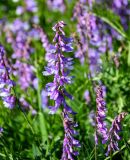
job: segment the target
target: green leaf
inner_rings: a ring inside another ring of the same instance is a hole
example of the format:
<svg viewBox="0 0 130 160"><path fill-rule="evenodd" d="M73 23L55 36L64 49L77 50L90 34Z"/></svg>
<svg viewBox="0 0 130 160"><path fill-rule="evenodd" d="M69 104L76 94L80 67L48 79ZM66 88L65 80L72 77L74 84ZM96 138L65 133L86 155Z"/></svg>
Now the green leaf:
<svg viewBox="0 0 130 160"><path fill-rule="evenodd" d="M130 40L128 43L128 58L127 61L129 67L130 65Z"/></svg>
<svg viewBox="0 0 130 160"><path fill-rule="evenodd" d="M94 5L93 9L94 15L98 17L108 24L120 34L123 38L128 39L130 38L126 35L126 34L120 22L120 17L117 15L111 10L106 8L107 7L103 8L105 7L100 5L95 4L97 5Z"/></svg>

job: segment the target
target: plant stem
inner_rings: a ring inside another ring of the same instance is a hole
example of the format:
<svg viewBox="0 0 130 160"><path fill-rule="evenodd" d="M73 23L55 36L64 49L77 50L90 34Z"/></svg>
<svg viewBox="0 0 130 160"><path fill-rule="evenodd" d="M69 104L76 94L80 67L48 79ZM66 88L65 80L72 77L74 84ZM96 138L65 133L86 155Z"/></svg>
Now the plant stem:
<svg viewBox="0 0 130 160"><path fill-rule="evenodd" d="M95 145L95 160L97 160L97 151L96 142Z"/></svg>
<svg viewBox="0 0 130 160"><path fill-rule="evenodd" d="M41 78L39 78L40 76L39 75L37 61L37 55L35 52L35 62L36 72L36 76L38 79L38 83L37 94L38 102L38 106L39 112L38 110L39 124L40 130L42 138L42 144L45 144L45 142L48 142L47 129L46 130L45 120L44 113L42 112L41 97L41 91L39 79ZM46 152L47 154L47 149Z"/></svg>

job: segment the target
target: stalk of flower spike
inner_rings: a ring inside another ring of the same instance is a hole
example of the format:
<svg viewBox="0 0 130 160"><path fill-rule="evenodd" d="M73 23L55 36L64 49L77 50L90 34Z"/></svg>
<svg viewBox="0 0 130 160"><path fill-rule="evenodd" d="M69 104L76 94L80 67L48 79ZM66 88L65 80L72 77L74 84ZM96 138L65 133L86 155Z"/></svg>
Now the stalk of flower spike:
<svg viewBox="0 0 130 160"><path fill-rule="evenodd" d="M12 89L14 85L14 83L10 78L9 76L10 72L10 68L8 68L6 67L4 58L5 54L5 50L3 46L1 44L0 47L0 96L2 99L5 106L6 107L12 109L14 107L15 103L15 98L13 94L12 93Z"/></svg>
<svg viewBox="0 0 130 160"><path fill-rule="evenodd" d="M108 133L108 137L109 141L108 147L106 155L107 156L113 151L119 150L118 146L118 142L121 138L119 135L120 130L121 132L121 123L124 118L127 114L126 112L123 112L121 113L117 116L115 118L112 123L112 125Z"/></svg>
<svg viewBox="0 0 130 160"><path fill-rule="evenodd" d="M98 86L96 92L96 101L97 105L96 120L96 133L95 132L96 136L95 134L96 139L95 143L98 144L98 137L97 139L98 135L97 134L99 134L101 136L102 140L102 142L103 144L107 142L108 138L107 131L106 122L105 124L106 109L105 102L103 96L103 91L102 86Z"/></svg>
<svg viewBox="0 0 130 160"><path fill-rule="evenodd" d="M72 115L76 113L68 106L65 100L65 97L72 99L72 97L65 89L65 84L70 84L72 79L69 75L70 70L73 68L72 65L72 58L68 58L63 55L63 52L72 52L73 48L72 47L72 42L73 40L74 39L65 37L65 32L64 34L63 28L65 25L66 24L62 21L59 21L53 28L53 30L56 32L53 42L55 42L55 45L50 47L50 51L51 55L49 61L48 59L48 64L45 68L46 71L43 72L44 75L54 75L54 79L52 83L48 83L46 86L46 89L49 97L55 101L55 104L56 105L48 107L50 108L50 113L53 114L57 111L60 106L63 106L63 118L65 133L65 137L63 145L63 154L61 159L63 160L68 159L72 160L73 155L77 155L77 151L76 153L72 148L77 146L78 147L80 146L78 140L77 143L78 144L74 144L77 141L75 140L73 138L73 134L77 133L71 128L73 128L73 124L71 121L70 115ZM69 144L65 143L68 142L69 142Z"/></svg>

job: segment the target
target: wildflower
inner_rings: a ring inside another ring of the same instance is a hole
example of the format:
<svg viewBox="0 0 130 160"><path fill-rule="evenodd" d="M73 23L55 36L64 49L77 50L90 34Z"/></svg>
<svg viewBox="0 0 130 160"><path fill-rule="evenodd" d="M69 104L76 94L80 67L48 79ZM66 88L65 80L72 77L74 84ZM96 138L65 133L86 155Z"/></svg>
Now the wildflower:
<svg viewBox="0 0 130 160"><path fill-rule="evenodd" d="M118 146L118 142L121 138L119 135L120 130L121 132L121 123L124 118L127 114L126 112L123 112L121 113L117 116L115 118L112 123L112 125L108 133L108 135L109 143L106 155L107 157L110 153L110 152L114 151L119 150Z"/></svg>
<svg viewBox="0 0 130 160"><path fill-rule="evenodd" d="M48 0L47 2L48 8L52 10L57 11L57 10L61 12L64 12L66 8L64 1L65 0Z"/></svg>
<svg viewBox="0 0 130 160"><path fill-rule="evenodd" d="M94 110L91 110L88 116L90 124L93 126L96 126L95 119L95 115L96 117Z"/></svg>
<svg viewBox="0 0 130 160"><path fill-rule="evenodd" d="M101 136L102 140L102 142L103 144L107 142L108 138L107 131L106 122L105 124L106 109L105 102L103 98L103 90L101 86L98 86L96 92L96 100L97 106L96 121L96 135L97 137L97 133ZM97 145L97 142L96 143Z"/></svg>
<svg viewBox="0 0 130 160"><path fill-rule="evenodd" d="M37 7L36 1L34 0L25 0L26 8L27 11L32 12L37 12L38 8Z"/></svg>
<svg viewBox="0 0 130 160"><path fill-rule="evenodd" d="M65 35L64 31L62 29L65 25L66 24L62 21L59 21L53 28L53 29L56 33L54 39L52 40L56 43L55 46L51 46L50 49L50 53L51 53L49 61L48 59L48 64L46 68L45 66L45 71L42 73L47 76L50 75L54 75L54 79L53 82L49 83L46 85L46 89L48 93L48 96L55 101L55 105L54 107L50 107L51 113L54 114L61 105L62 104L64 104L64 96L66 96L72 99L72 96L68 94L64 87L65 84L70 84L72 80L72 77L68 75L70 71L73 67L72 66L73 63L71 58L64 57L63 53L61 52L71 52L73 48L72 47L72 38L66 38Z"/></svg>
<svg viewBox="0 0 130 160"><path fill-rule="evenodd" d="M1 136L4 130L1 126L0 129L0 136Z"/></svg>
<svg viewBox="0 0 130 160"><path fill-rule="evenodd" d="M22 62L18 60L17 60L13 67L14 67L14 75L18 76L18 82L22 90L26 90L30 85L33 85L33 81L35 80L34 72L33 74L34 67L28 64Z"/></svg>
<svg viewBox="0 0 130 160"><path fill-rule="evenodd" d="M66 97L72 99L72 97L65 89L65 84L70 84L72 81L72 77L68 75L70 71L73 67L72 68L73 61L72 63L72 58L68 58L63 55L64 52L72 52L73 50L72 43L73 39L65 37L65 32L64 34L63 28L66 24L62 21L60 21L52 28L55 33L55 37L54 37L53 41L56 45L51 45L50 48L49 52L51 53L50 55L50 59L48 59L48 63L43 74L47 76L50 75L54 75L54 79L53 82L46 84L46 88L48 95L51 99L55 101L55 105L49 107L50 109L50 113L53 114L57 111L60 106L63 106L63 113L62 111L63 117L63 121L65 133L65 136L63 144L63 152L61 160L65 160L68 159L72 160L74 156L78 155L78 151L75 151L74 147L80 147L79 141L75 140L72 136L78 133L73 129L77 125L74 125L73 119L69 116L73 116L75 113L67 104L65 98Z"/></svg>
<svg viewBox="0 0 130 160"><path fill-rule="evenodd" d="M46 34L45 33L41 27L37 25L34 25L34 26L37 31L39 35L39 37L42 43L42 45L46 52L46 56L45 59L48 60L49 60L50 54L52 53L49 53L49 51L51 44L50 44Z"/></svg>
<svg viewBox="0 0 130 160"><path fill-rule="evenodd" d="M127 0L113 0L112 3L112 8L114 12L120 16L121 22L125 30L128 30L129 22L129 17L130 15L129 10L130 2Z"/></svg>
<svg viewBox="0 0 130 160"><path fill-rule="evenodd" d="M78 23L77 24L77 31L79 38L77 42L77 50L75 54L75 57L79 58L79 59L82 65L83 64L86 62L88 63L90 72L92 77L94 77L96 73L100 71L101 69L100 67L102 63L102 61L100 57L102 53L104 53L108 50L111 52L113 50L112 43L112 38L108 31L107 33L106 31L111 29L110 28L110 27L101 20L94 15L92 13L92 6L93 2L91 1L82 1L80 0L76 3L73 14L73 19L76 19ZM88 3L87 7L84 7L84 4Z"/></svg>
<svg viewBox="0 0 130 160"><path fill-rule="evenodd" d="M87 104L91 103L90 102L90 94L88 90L87 89L84 93L84 97L86 101Z"/></svg>
<svg viewBox="0 0 130 160"><path fill-rule="evenodd" d="M48 101L47 92L43 89L41 92L41 101L42 107L44 110L47 106Z"/></svg>
<svg viewBox="0 0 130 160"><path fill-rule="evenodd" d="M3 103L5 106L6 107L12 109L14 107L15 103L15 98L13 94L12 93L12 89L14 85L14 83L10 78L9 76L10 72L10 68L7 68L5 64L5 50L3 46L1 44L0 47L0 97L2 98L3 102Z"/></svg>
<svg viewBox="0 0 130 160"><path fill-rule="evenodd" d="M76 147L80 147L80 145L79 141L74 138L73 137L73 136L78 134L79 133L75 131L74 128L78 126L78 125L74 123L73 118L71 118L67 110L65 109L64 108L63 115L63 122L65 133L65 135L63 145L63 152L61 160L73 160L73 155L76 156L80 153L79 152L73 149Z"/></svg>
<svg viewBox="0 0 130 160"><path fill-rule="evenodd" d="M7 31L7 41L12 44L11 45L13 50L12 58L15 60L15 64L13 64L13 73L17 78L18 76L18 83L19 83L22 90L26 90L32 83L35 78L34 71L34 67L33 67L29 64L26 63L27 59L28 61L30 57L30 55L34 50L30 45L30 38L27 31L29 26L28 27L28 23L24 22L19 19L16 19L11 26L11 27L6 29Z"/></svg>

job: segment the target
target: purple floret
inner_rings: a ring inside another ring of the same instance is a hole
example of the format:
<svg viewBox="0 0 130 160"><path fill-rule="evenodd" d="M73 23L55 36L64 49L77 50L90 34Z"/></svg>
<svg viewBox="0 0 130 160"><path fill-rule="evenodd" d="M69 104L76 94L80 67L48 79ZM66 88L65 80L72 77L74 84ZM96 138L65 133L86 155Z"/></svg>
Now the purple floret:
<svg viewBox="0 0 130 160"><path fill-rule="evenodd" d="M13 94L12 93L12 89L14 85L14 83L11 79L10 81L9 73L10 75L10 69L6 67L5 60L5 50L3 46L1 44L0 47L0 97L2 98L4 106L11 109L14 107L15 103L15 98Z"/></svg>
<svg viewBox="0 0 130 160"><path fill-rule="evenodd" d="M112 123L112 125L108 133L109 144L108 145L106 156L107 156L111 153L110 152L119 150L118 143L118 142L121 138L119 135L120 130L121 132L121 123L123 119L124 119L127 114L126 112L123 112L121 113L117 116L115 118Z"/></svg>
<svg viewBox="0 0 130 160"><path fill-rule="evenodd" d="M107 142L108 138L107 131L106 122L105 124L106 110L106 106L103 96L103 90L101 86L98 86L96 92L96 100L97 106L96 121L96 136L97 138L97 134L99 134L101 136L102 140L102 142L103 144ZM97 139L96 141L96 145L98 143L98 139L96 138Z"/></svg>

